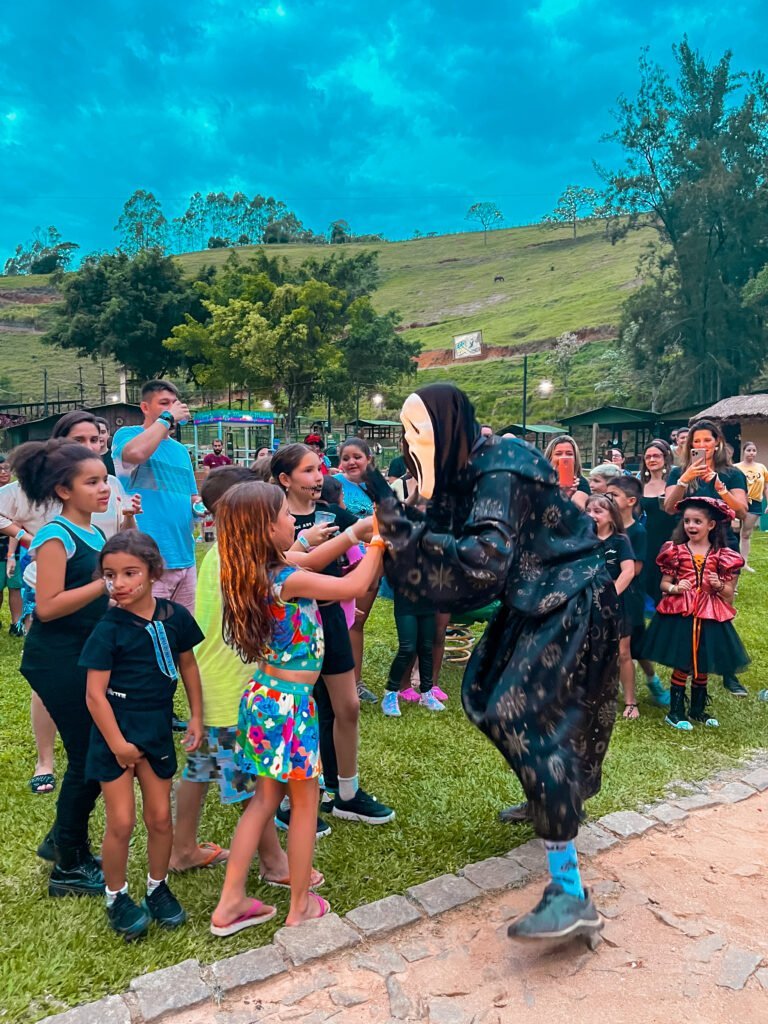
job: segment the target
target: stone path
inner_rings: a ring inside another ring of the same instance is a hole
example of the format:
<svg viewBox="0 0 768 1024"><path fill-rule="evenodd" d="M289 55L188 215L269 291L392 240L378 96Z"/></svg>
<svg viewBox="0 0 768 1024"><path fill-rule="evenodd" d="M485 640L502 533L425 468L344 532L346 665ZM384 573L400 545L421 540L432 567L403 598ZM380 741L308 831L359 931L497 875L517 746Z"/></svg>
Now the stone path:
<svg viewBox="0 0 768 1024"><path fill-rule="evenodd" d="M578 940L560 948L545 944L535 948L508 940L507 921L536 902L542 881L480 898L472 886L472 901L440 915L423 917L382 938L358 939L354 948L256 984L228 989L238 979L236 960L252 973L251 953L218 963L218 998L164 1017L166 1024L248 1024L289 1021L301 1024L396 1024L407 1020L436 1024L504 1024L577 1019L580 1024L641 1024L672 1021L721 1024L768 1019L768 842L768 796L734 780L713 793L695 792L649 811L666 826L649 829L649 818L625 811L602 823L615 829L614 835L592 826L583 841L599 847L584 871L606 920L603 942L593 954ZM474 874L474 883L512 884L512 878L490 877L511 862L497 857ZM456 894L456 882L428 883L435 913ZM406 902L395 896L391 911L413 918ZM306 941L284 951L290 956L309 951ZM760 769L752 781L768 785L768 773ZM338 940L345 924L337 919L330 929ZM276 947L262 953L266 970ZM616 842L616 835L631 834L629 841ZM368 918L357 923L376 928Z"/></svg>

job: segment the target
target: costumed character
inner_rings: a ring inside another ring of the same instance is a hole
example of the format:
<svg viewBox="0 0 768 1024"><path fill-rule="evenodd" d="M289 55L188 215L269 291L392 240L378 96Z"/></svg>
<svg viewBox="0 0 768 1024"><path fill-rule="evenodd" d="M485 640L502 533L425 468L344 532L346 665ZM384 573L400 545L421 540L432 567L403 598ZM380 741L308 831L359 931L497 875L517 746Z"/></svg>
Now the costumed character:
<svg viewBox="0 0 768 1024"><path fill-rule="evenodd" d="M545 842L552 879L536 908L510 925L509 935L520 938L554 938L598 932L603 923L580 877L574 842L583 813L583 801L600 790L602 765L615 719L617 691L618 601L589 518L563 496L553 467L535 448L517 439L482 436L469 397L450 384L435 384L410 395L403 406L404 457L429 505L425 514L383 495L383 477L376 488L380 529L389 546L385 569L392 585L411 601L429 599L439 611L467 611L499 598L501 605L468 663L462 686L463 705L470 720L487 735L516 773L526 795L535 831Z"/></svg>

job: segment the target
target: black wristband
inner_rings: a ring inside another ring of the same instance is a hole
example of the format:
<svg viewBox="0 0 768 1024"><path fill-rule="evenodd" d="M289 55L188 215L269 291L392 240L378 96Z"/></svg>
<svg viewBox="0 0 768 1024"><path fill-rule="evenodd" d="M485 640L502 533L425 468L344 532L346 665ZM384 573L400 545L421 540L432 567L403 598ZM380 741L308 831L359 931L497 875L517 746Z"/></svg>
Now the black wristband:
<svg viewBox="0 0 768 1024"><path fill-rule="evenodd" d="M168 429L172 429L175 425L175 421L171 413L166 410L158 416L158 420L164 423L168 428Z"/></svg>

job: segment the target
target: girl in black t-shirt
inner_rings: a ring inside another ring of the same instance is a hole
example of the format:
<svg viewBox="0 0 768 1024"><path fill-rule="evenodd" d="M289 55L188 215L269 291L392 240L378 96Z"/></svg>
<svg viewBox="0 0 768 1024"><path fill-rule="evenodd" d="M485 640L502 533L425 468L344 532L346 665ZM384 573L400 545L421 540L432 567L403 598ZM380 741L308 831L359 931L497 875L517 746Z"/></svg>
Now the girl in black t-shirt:
<svg viewBox="0 0 768 1024"><path fill-rule="evenodd" d="M173 701L179 669L192 712L183 745L189 753L197 749L202 739L202 697L199 671L192 649L205 638L191 614L181 605L152 596L152 583L161 577L164 564L154 539L133 529L115 535L105 544L100 556L100 570L115 605L95 627L83 649L79 664L87 671L87 704L94 722L86 762L86 776L100 783L106 810L106 828L102 851L108 921L113 929L130 941L145 934L152 919L165 928L178 927L187 917L166 882L173 837L170 795L176 764L172 727ZM147 834L148 875L146 896L140 907L129 898L126 879L129 845L135 821L134 777L140 784Z"/></svg>
<svg viewBox="0 0 768 1024"><path fill-rule="evenodd" d="M624 719L638 719L639 715L635 692L635 671L631 653L631 627L630 618L626 611L623 595L634 579L635 569L634 553L625 533L621 516L613 500L608 495L592 495L587 501L586 512L594 520L596 532L602 543L606 567L619 596L620 616L619 673L625 700Z"/></svg>

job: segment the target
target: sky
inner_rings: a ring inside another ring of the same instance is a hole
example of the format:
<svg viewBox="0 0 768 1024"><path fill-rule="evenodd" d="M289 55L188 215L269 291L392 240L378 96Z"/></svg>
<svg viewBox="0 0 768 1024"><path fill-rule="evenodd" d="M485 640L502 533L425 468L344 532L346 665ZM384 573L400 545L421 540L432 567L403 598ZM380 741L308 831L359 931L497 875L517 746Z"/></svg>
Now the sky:
<svg viewBox="0 0 768 1024"><path fill-rule="evenodd" d="M636 93L640 48L650 46L651 58L673 69L671 48L686 32L692 45L712 62L732 48L735 68L751 71L760 67L768 19L764 0L734 0L730 4L680 0L533 0L529 3L494 0L256 0L249 4L220 0L71 0L42 0L31 8L11 3L0 21L0 263L39 226L54 225L84 253L117 246L116 224L124 202L137 187L155 192L169 220L183 211L193 191L240 191L282 198L309 228L324 232L332 220L346 218L355 234L379 232L392 239L410 237L414 231L466 231L465 212L474 201L496 202L508 225L532 223L552 209L566 184L599 185L592 161L616 166L620 154L600 137L611 130L615 98Z"/></svg>

